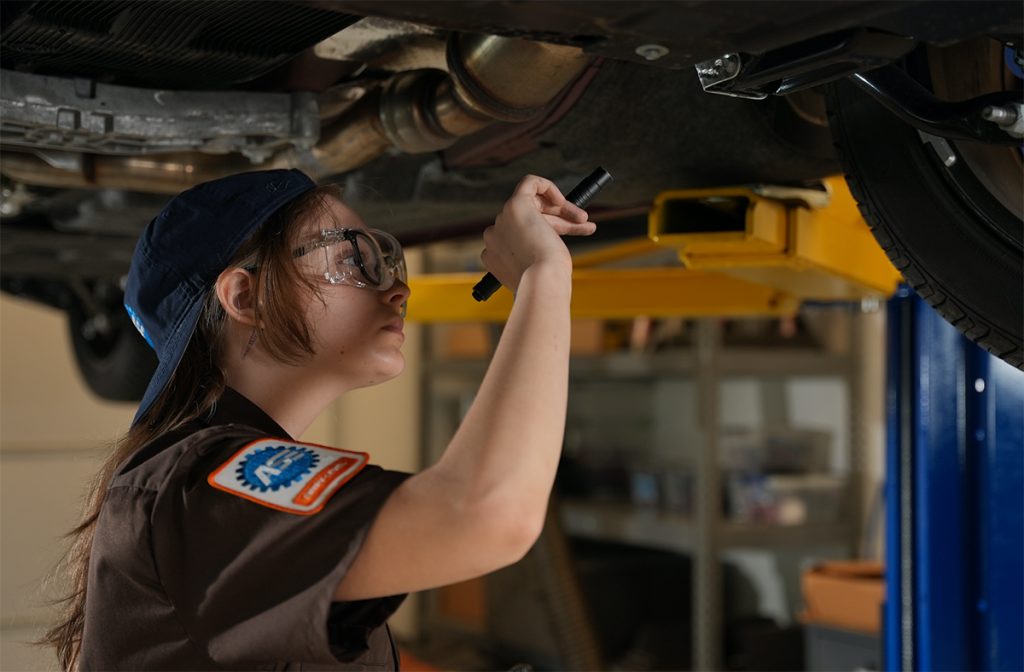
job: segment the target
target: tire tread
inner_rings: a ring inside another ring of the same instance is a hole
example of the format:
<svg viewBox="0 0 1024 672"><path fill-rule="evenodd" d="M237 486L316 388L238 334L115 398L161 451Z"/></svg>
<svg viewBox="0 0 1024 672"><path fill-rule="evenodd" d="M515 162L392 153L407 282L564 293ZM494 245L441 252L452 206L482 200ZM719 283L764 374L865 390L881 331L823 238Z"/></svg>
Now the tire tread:
<svg viewBox="0 0 1024 672"><path fill-rule="evenodd" d="M938 285L935 281L902 243L898 234L881 215L868 190L864 188L857 176L850 172L843 144L834 132L833 143L842 164L845 178L860 211L877 241L895 267L903 276L909 286L945 319L952 324L967 338L992 354L1003 359L1013 366L1024 370L1024 348L1011 337L973 313L970 309L938 289ZM835 105L831 103L828 107L829 122L833 129L837 128ZM830 99L835 94L830 92Z"/></svg>

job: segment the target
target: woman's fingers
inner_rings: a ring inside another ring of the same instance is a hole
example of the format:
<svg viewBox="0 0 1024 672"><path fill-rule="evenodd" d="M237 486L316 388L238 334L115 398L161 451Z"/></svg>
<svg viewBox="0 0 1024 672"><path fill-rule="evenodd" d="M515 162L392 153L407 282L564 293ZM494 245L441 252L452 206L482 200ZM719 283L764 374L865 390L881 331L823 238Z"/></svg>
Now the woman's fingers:
<svg viewBox="0 0 1024 672"><path fill-rule="evenodd" d="M566 200L563 204L556 206L549 205L545 207L540 208L542 214L558 217L573 223L585 223L588 218L587 212Z"/></svg>
<svg viewBox="0 0 1024 672"><path fill-rule="evenodd" d="M587 221L585 211L583 214L583 221L569 221L564 218L551 215L545 215L545 218L556 232L560 235L587 236L596 232L596 223L591 221Z"/></svg>
<svg viewBox="0 0 1024 672"><path fill-rule="evenodd" d="M547 194L547 198L552 199L552 202L564 202L564 198L553 183L549 179L534 175L527 175L522 178L513 191L513 196L523 195L531 197Z"/></svg>
<svg viewBox="0 0 1024 672"><path fill-rule="evenodd" d="M514 208L521 207L530 207L540 213L558 235L592 235L596 230L596 224L588 220L588 215L586 211L566 200L554 183L547 179L536 175L527 175L518 183L508 204Z"/></svg>
<svg viewBox="0 0 1024 672"><path fill-rule="evenodd" d="M587 221L587 213L583 210L566 199L553 182L543 177L532 175L527 175L522 179L513 192L513 196L523 196L532 197L538 210L543 214L557 216L572 222L582 223Z"/></svg>

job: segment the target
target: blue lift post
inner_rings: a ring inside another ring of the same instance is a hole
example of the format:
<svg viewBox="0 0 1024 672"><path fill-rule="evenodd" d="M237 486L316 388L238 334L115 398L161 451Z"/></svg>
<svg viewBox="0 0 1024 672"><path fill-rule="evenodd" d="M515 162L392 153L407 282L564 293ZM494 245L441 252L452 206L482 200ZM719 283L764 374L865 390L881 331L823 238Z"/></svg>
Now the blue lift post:
<svg viewBox="0 0 1024 672"><path fill-rule="evenodd" d="M1024 374L969 342L909 290L903 286L888 307L887 455L886 460L886 603L884 609L885 668L889 670L1024 670Z"/></svg>

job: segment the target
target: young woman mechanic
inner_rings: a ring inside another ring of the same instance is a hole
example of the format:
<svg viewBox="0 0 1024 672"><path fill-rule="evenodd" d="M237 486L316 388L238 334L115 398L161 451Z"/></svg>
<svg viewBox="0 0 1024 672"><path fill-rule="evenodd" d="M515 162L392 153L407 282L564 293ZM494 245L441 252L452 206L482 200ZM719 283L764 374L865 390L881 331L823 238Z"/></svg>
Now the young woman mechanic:
<svg viewBox="0 0 1024 672"><path fill-rule="evenodd" d="M596 226L547 179L525 176L484 235L483 264L517 296L501 340L473 405L439 462L412 476L375 467L366 453L300 443L299 438L322 410L346 391L386 381L402 371L403 310L409 295L401 247L391 235L367 227L331 187L318 187L301 171L250 172L203 184L176 196L146 228L136 248L126 288L126 308L160 360L132 426L101 471L68 559L74 588L63 618L47 635L65 669L395 669L399 661L385 621L407 594L485 574L521 559L540 533L562 443L567 395L571 258L559 234L590 235Z"/></svg>

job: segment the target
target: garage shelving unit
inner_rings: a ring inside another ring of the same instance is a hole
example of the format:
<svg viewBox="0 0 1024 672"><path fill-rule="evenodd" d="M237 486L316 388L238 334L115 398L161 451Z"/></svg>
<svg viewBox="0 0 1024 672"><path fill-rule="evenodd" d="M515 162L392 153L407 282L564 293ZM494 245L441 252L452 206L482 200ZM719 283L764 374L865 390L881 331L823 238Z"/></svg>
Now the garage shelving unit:
<svg viewBox="0 0 1024 672"><path fill-rule="evenodd" d="M862 441L863 436L858 407L861 383L857 315L849 319L848 349L840 354L817 349L724 346L718 320L697 320L691 347L653 353L617 352L597 356L573 357L570 372L570 395L574 385L593 380L647 382L671 379L692 381L695 386L699 421L705 429L700 445L692 447L695 498L693 514L674 513L624 502L571 498L558 499L558 517L568 535L683 553L692 557L693 629L694 669L722 669L721 555L731 548L813 553L818 549L855 555L860 538ZM737 376L761 380L822 377L843 380L849 404L847 469L842 521L834 523L813 523L791 526L738 523L723 519L718 447L719 435L719 387L725 379ZM426 464L434 461L443 450L472 399L488 363L482 359L449 359L428 361L424 367Z"/></svg>

